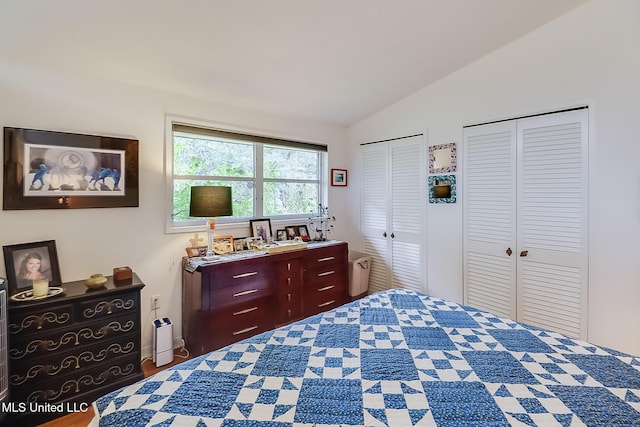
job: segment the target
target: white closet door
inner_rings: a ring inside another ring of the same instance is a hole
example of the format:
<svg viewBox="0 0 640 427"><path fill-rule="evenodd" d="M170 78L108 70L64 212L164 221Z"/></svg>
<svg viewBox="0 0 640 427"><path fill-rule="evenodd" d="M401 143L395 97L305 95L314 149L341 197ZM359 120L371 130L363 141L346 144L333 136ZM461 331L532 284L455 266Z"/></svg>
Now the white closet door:
<svg viewBox="0 0 640 427"><path fill-rule="evenodd" d="M523 322L558 331L572 337L586 338L588 267L587 244L588 230L587 217L588 113L587 109L518 120L518 127L518 239L518 320Z"/></svg>
<svg viewBox="0 0 640 427"><path fill-rule="evenodd" d="M369 293L397 287L425 291L426 271L424 247L424 233L426 217L426 148L423 134L363 146L361 151L362 159L362 189L361 228L363 237L362 250L372 256L372 261L369 284Z"/></svg>
<svg viewBox="0 0 640 427"><path fill-rule="evenodd" d="M465 151L463 172L465 189L464 194L464 279L465 301L468 305L489 311L503 317L516 318L516 201L516 122L512 121L466 128L464 132Z"/></svg>
<svg viewBox="0 0 640 427"><path fill-rule="evenodd" d="M425 291L426 277L426 270L424 265L423 240L425 226L426 196L426 152L423 136L420 135L392 142L389 146L390 170L390 203L391 209L390 236L392 260L391 286L412 289L418 291Z"/></svg>
<svg viewBox="0 0 640 427"><path fill-rule="evenodd" d="M361 151L362 180L361 195L361 229L363 237L362 250L372 257L369 281L369 293L388 289L388 278L389 252L387 238L387 232L389 212L387 147L385 143L364 145Z"/></svg>

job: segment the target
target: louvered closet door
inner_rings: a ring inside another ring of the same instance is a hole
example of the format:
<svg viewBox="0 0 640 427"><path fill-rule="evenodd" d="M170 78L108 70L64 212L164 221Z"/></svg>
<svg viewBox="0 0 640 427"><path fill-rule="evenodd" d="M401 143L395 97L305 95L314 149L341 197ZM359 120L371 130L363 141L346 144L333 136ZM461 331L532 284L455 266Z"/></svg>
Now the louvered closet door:
<svg viewBox="0 0 640 427"><path fill-rule="evenodd" d="M419 291L425 291L426 273L424 266L423 240L425 224L426 192L426 153L422 135L391 142L389 148L391 179L391 189L390 194L391 212L390 237L392 259L391 286L411 289Z"/></svg>
<svg viewBox="0 0 640 427"><path fill-rule="evenodd" d="M387 147L385 143L364 145L361 151L362 180L361 193L361 229L363 237L362 250L372 257L369 281L369 293L388 289L388 251L388 243L385 236L389 214L388 179Z"/></svg>
<svg viewBox="0 0 640 427"><path fill-rule="evenodd" d="M518 244L518 320L527 323L558 331L573 337L586 338L588 268L587 245L587 222L588 202L587 197L588 109L519 120L518 125Z"/></svg>
<svg viewBox="0 0 640 427"><path fill-rule="evenodd" d="M395 287L399 287L425 291L426 273L424 246L424 232L426 217L426 149L423 135L399 138L392 141L369 144L362 147L362 186L361 229L363 236L362 251L372 256L369 286L369 293Z"/></svg>
<svg viewBox="0 0 640 427"><path fill-rule="evenodd" d="M587 185L588 147L588 109L578 110L465 128L464 260L465 284L465 303L529 324L560 332L572 337L587 338L588 246L588 189Z"/></svg>
<svg viewBox="0 0 640 427"><path fill-rule="evenodd" d="M468 305L489 311L503 317L516 318L516 128L516 122L503 122L494 124L465 128L464 135L465 150L463 171L465 187L464 210L464 279L465 301Z"/></svg>

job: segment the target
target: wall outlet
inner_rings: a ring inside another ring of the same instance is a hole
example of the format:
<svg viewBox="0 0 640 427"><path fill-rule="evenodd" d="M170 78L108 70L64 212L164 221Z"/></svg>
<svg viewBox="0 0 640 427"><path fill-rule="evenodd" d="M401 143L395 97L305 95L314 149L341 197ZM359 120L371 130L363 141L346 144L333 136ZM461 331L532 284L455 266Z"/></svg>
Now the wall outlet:
<svg viewBox="0 0 640 427"><path fill-rule="evenodd" d="M151 309L154 310L159 308L160 307L159 298L160 300L160 295L152 295L151 298Z"/></svg>

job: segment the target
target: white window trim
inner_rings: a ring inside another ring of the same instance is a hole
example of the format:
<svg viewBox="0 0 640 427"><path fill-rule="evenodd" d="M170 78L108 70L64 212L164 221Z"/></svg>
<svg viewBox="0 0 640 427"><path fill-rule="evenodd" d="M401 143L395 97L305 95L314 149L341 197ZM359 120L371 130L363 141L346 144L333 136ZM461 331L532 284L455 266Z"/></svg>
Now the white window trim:
<svg viewBox="0 0 640 427"><path fill-rule="evenodd" d="M184 221L182 225L176 226L173 221L173 163L173 124L181 124L196 127L208 128L244 134L295 141L301 139L286 135L278 134L274 132L228 124L207 121L176 115L166 115L164 140L165 150L164 163L165 185L164 197L165 201L165 230L166 234L179 233L190 233L207 231L207 220ZM321 156L319 167L320 171L319 181L320 185L319 203L325 206L327 205L329 187L328 152L326 156ZM248 227L250 218L234 218L227 221L216 222L216 230L233 229ZM314 212L307 215L281 215L271 221L275 232L275 225L285 225L304 218L316 216L318 212ZM261 196L261 190L256 189L256 196L254 205ZM294 182L297 180L282 180L289 182ZM256 175L261 171L255 170ZM267 181L279 181L271 179Z"/></svg>

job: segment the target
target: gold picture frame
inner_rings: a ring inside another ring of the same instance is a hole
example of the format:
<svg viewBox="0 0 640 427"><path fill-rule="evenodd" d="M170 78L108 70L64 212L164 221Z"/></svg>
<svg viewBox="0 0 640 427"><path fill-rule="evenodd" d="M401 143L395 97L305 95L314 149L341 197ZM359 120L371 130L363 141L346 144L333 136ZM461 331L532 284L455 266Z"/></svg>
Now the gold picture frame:
<svg viewBox="0 0 640 427"><path fill-rule="evenodd" d="M234 240L233 236L229 235L223 235L219 236L213 236L212 249L214 253L219 255L234 252Z"/></svg>

